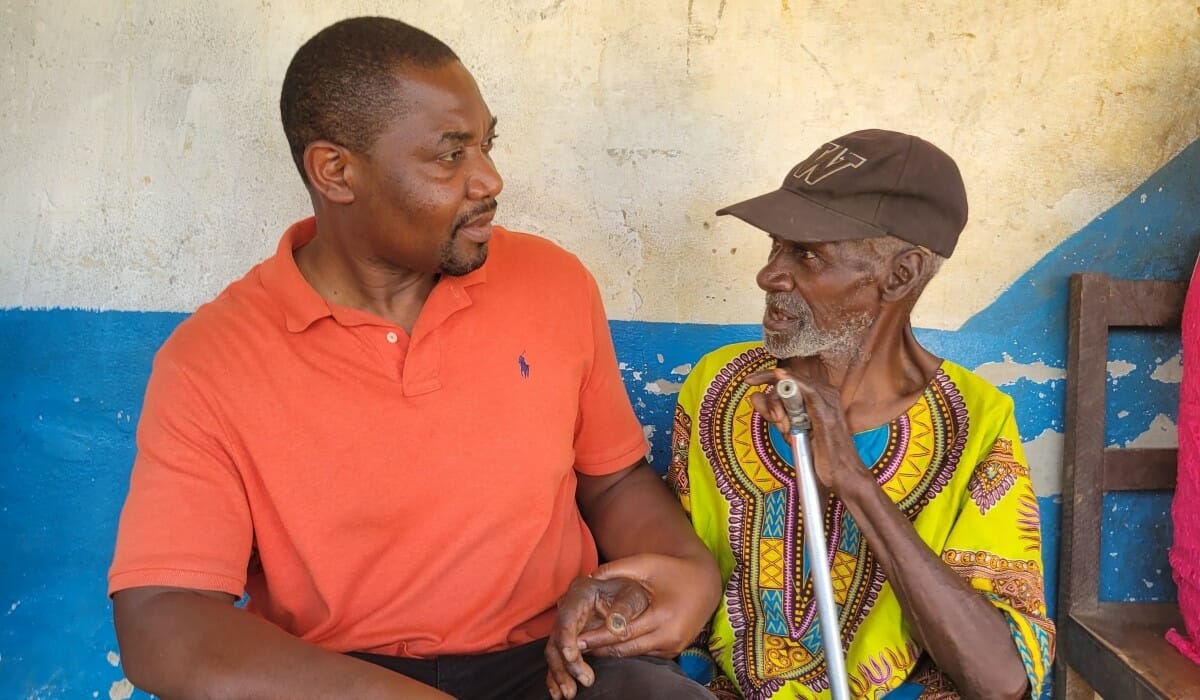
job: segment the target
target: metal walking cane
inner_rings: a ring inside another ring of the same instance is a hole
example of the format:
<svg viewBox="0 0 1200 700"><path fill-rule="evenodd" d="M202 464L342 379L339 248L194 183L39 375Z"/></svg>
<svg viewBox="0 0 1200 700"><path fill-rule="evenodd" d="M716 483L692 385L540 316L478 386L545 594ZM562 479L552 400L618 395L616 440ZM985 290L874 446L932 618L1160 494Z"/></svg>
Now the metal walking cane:
<svg viewBox="0 0 1200 700"><path fill-rule="evenodd" d="M801 499L801 508L805 525L805 543L812 573L828 676L833 700L850 700L847 678L842 650L836 605L831 581L823 522L823 510L819 498L809 439L811 427L797 383L793 379L785 378L776 383L776 391L783 403L791 424L789 438L793 453L793 462Z"/></svg>

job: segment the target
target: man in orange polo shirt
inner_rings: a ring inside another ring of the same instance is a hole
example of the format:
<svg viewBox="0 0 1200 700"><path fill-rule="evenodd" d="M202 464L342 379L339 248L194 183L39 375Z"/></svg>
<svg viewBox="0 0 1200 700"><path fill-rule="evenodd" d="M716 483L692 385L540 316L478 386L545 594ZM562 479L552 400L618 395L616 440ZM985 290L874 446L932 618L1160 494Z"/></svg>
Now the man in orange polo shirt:
<svg viewBox="0 0 1200 700"><path fill-rule="evenodd" d="M284 128L316 215L289 227L274 254L181 324L156 357L138 430L138 450L108 583L125 670L136 686L166 697L392 698L712 697L669 662L706 623L720 597L718 569L665 486L644 461L646 445L621 383L597 285L576 258L545 240L492 226L501 179L490 157L496 123L471 76L446 44L412 26L382 18L357 18L332 25L301 46L288 68L280 100ZM590 613L556 616L556 601L569 590L596 597ZM606 625L614 598L628 623Z"/></svg>

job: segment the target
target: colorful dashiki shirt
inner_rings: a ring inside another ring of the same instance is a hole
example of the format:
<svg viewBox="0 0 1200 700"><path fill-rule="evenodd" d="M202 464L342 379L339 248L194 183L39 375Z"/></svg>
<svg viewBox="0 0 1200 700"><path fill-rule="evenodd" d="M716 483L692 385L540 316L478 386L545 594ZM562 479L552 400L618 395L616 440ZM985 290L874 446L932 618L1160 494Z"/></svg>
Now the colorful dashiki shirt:
<svg viewBox="0 0 1200 700"><path fill-rule="evenodd" d="M803 525L788 440L754 411L747 397L763 388L743 384L744 376L776 365L759 343L740 343L715 350L697 364L682 387L675 415L672 461L667 477L690 515L695 530L717 558L725 582L724 595L710 627L680 661L685 670L720 696L754 699L830 698L815 599L803 544ZM885 425L854 436L860 457L933 551L1005 614L1029 677L1033 698L1040 697L1052 657L1055 627L1046 617L1038 509L1009 397L966 369L944 360L922 397L902 415ZM857 526L839 501L832 496L824 517L850 691L856 699L958 698L950 681L937 671L912 638L895 595Z"/></svg>

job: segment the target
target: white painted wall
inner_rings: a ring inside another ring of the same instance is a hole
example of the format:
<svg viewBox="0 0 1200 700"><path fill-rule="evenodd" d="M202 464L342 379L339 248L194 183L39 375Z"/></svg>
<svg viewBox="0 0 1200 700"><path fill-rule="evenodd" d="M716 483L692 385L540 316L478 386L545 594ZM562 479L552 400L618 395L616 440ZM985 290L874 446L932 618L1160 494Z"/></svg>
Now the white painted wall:
<svg viewBox="0 0 1200 700"><path fill-rule="evenodd" d="M613 318L724 323L756 323L762 303L751 278L766 254L765 239L741 222L713 217L716 207L775 187L790 167L831 136L871 125L913 131L956 156L967 180L973 213L965 239L918 309L917 326L955 328L1061 240L1118 200L1200 134L1200 17L1195 4L1172 0L1010 0L991 3L787 0L547 0L343 2L285 1L1 0L0 10L0 305L190 311L271 251L283 227L308 212L307 198L290 161L276 110L280 80L293 51L311 34L337 19L358 14L388 14L421 26L445 40L462 56L501 122L496 159L507 179L499 222L552 237L582 256L599 278Z"/></svg>

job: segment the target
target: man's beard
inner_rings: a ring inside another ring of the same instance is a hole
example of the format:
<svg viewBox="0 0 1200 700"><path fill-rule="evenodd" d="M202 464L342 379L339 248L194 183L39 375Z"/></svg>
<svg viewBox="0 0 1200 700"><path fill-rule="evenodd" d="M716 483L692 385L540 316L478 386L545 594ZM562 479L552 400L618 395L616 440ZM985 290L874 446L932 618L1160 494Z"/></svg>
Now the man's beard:
<svg viewBox="0 0 1200 700"><path fill-rule="evenodd" d="M811 307L800 297L779 292L767 292L766 305L768 309L776 309L792 318L790 329L778 331L767 329L764 325L763 334L764 346L769 353L779 359L798 357L813 357L821 354L848 357L859 352L861 335L873 323L873 317L865 311L845 317L835 329L817 329Z"/></svg>
<svg viewBox="0 0 1200 700"><path fill-rule="evenodd" d="M439 269L440 274L454 277L463 276L477 269L483 265L487 258L488 244L483 244L473 255L467 256L456 251L454 245L457 235L457 227L451 237L443 246L440 254Z"/></svg>
<svg viewBox="0 0 1200 700"><path fill-rule="evenodd" d="M450 236L441 248L439 259L439 273L446 276L463 276L481 267L486 261L489 246L486 242L471 254L464 255L455 249L455 244L458 238L459 229L467 223L479 216L496 209L498 203L496 199L491 199L486 205L460 216L454 223Z"/></svg>

